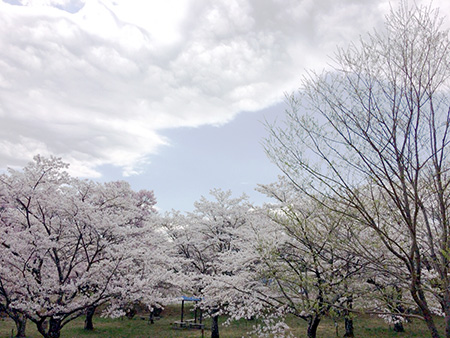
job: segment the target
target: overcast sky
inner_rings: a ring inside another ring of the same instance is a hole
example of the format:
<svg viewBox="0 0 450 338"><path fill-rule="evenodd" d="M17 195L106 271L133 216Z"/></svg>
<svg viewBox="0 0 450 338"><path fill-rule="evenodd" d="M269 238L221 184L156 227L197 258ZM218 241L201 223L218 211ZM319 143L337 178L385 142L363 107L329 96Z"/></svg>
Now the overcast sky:
<svg viewBox="0 0 450 338"><path fill-rule="evenodd" d="M308 69L323 70L337 46L345 46L374 28L380 28L390 4L383 0L168 0L160 1L138 0L0 0L0 168L24 166L35 154L59 156L71 164L71 174L103 181L126 179L136 189L154 189L160 210L191 210L193 202L213 188L231 189L236 195L246 192L257 204L263 200L254 190L257 183L269 183L276 179L278 171L266 158L260 142L267 132L261 122L265 119L271 121L284 112L283 95L299 87L301 75ZM445 0L432 2L444 14L450 9Z"/></svg>

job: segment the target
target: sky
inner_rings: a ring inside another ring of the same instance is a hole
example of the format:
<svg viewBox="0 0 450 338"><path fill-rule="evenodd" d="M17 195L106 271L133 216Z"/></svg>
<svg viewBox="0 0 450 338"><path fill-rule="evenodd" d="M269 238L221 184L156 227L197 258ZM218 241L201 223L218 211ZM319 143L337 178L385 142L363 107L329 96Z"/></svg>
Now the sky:
<svg viewBox="0 0 450 338"><path fill-rule="evenodd" d="M253 190L257 185L276 181L279 171L267 158L261 144L267 133L263 121L281 120L285 109L284 95L298 89L305 71L326 69L337 47L344 47L374 29L381 29L385 16L396 1L372 0L171 0L159 1L137 0L0 0L0 169L24 167L36 154L60 157L69 164L71 175L101 181L126 180L136 189L154 190L160 211L178 210L190 211L194 202L214 188L231 189L235 195L247 194L256 204L264 202L264 197ZM444 0L434 1L432 6L441 8L441 14L450 13L450 5Z"/></svg>

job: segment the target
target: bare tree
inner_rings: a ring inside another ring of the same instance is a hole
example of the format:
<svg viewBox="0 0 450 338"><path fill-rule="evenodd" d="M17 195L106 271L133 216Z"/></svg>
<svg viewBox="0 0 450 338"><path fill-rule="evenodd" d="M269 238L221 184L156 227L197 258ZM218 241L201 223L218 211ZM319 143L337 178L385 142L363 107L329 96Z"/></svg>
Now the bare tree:
<svg viewBox="0 0 450 338"><path fill-rule="evenodd" d="M310 196L318 196L329 209L349 216L358 224L371 230L390 253L405 268L409 291L429 329L432 337L441 337L432 318L435 313L445 313L446 325L446 337L450 337L450 251L448 154L449 150L449 102L447 97L450 71L450 48L448 32L442 29L442 21L437 10L430 7L409 6L405 1L387 16L383 32L370 34L358 44L353 44L346 50L339 49L334 58L334 68L321 74L311 73L305 79L299 92L287 97L290 107L286 112L285 125L268 125L271 135L266 141L266 151L272 159L299 189Z"/></svg>

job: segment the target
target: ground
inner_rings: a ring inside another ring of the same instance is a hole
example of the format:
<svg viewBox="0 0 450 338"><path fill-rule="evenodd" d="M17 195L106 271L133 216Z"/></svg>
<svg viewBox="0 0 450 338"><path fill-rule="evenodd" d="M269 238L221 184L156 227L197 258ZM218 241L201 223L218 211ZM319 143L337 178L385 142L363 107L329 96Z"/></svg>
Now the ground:
<svg viewBox="0 0 450 338"><path fill-rule="evenodd" d="M171 323L180 319L180 308L176 306L169 306L163 313L161 319L155 321L155 324L151 324L146 320L141 319L141 316L137 316L132 319L109 319L96 316L94 320L95 331L91 332L83 330L84 318L80 318L70 323L63 329L61 338L80 338L84 337L95 338L109 337L114 338L145 338L149 337L156 338L179 338L202 337L202 330L175 330L171 328ZM380 338L401 337L405 338L416 337L428 337L429 335L425 324L419 320L415 320L405 325L406 333L397 333L387 324L377 317L367 316L355 317L355 337L373 337ZM220 338L234 338L249 337L248 333L257 322L253 321L242 320L233 323L229 326L220 326ZM327 319L320 323L318 331L318 338L336 338L336 327L332 319ZM298 318L289 318L288 322L293 331L295 337L304 337L306 332L306 323ZM15 328L14 323L8 319L0 319L0 338L11 337L12 332ZM29 338L41 338L33 323L28 323L27 332ZM206 328L203 333L204 338L210 337L210 321L205 320ZM341 338L344 333L343 321L338 321L338 333ZM443 320L437 319L438 325L442 333L444 332ZM193 314L189 312L184 316L188 318Z"/></svg>

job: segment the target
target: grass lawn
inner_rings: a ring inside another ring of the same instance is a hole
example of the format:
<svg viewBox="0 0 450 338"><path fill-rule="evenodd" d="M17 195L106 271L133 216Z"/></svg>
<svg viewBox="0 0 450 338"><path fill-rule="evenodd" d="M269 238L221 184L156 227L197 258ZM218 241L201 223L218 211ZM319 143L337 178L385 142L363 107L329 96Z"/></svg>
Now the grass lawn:
<svg viewBox="0 0 450 338"><path fill-rule="evenodd" d="M94 320L95 330L91 332L83 330L84 318L79 318L63 328L61 338L76 338L80 337L101 338L177 338L202 337L202 330L178 330L172 329L170 324L174 321L179 320L180 307L171 306L164 311L161 319L157 320L152 324L145 320L141 320L138 316L131 320L127 319L109 319L96 316ZM377 317L363 316L354 319L355 331L355 336L363 338L374 337L378 338L397 337L409 338L414 337L430 337L425 324L418 320L405 324L406 333L397 333L390 327ZM248 337L247 332L251 331L255 321L240 320L228 326L220 326L220 338L235 338ZM336 329L332 320L326 319L320 323L318 330L318 338L336 338ZM306 326L305 322L296 318L288 318L288 323L296 337L306 337ZM14 323L8 319L0 319L0 338L11 337L12 329L15 329ZM29 338L37 338L42 337L37 331L33 323L27 322L27 333ZM204 338L210 337L210 320L205 321ZM343 322L338 322L339 337L343 337L344 331ZM439 318L437 321L440 331L444 332L443 320ZM193 317L190 312L185 317Z"/></svg>

